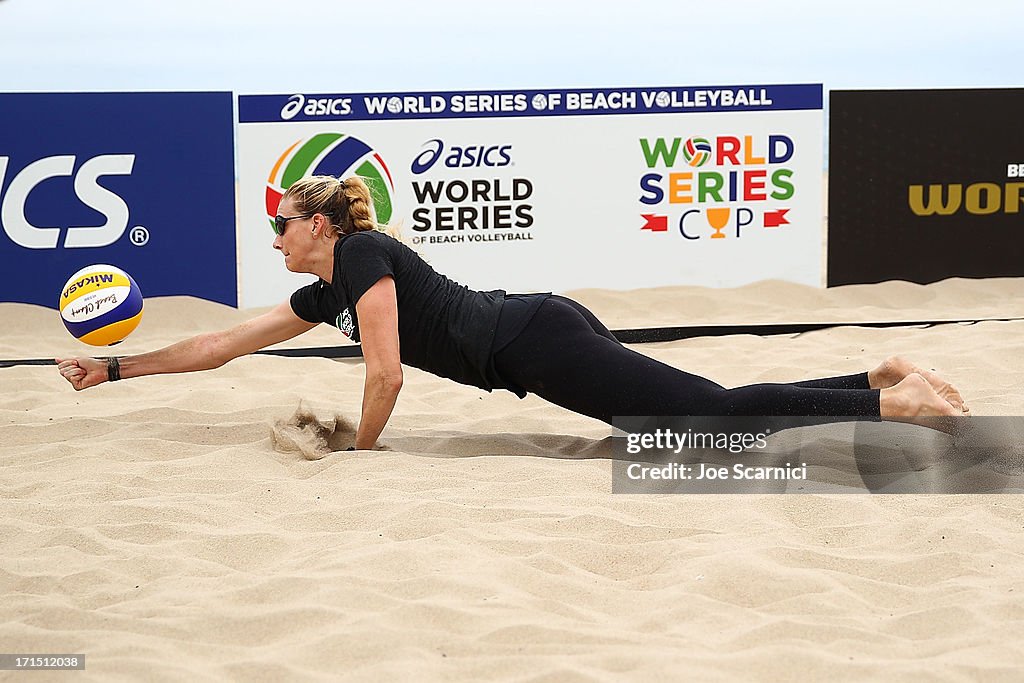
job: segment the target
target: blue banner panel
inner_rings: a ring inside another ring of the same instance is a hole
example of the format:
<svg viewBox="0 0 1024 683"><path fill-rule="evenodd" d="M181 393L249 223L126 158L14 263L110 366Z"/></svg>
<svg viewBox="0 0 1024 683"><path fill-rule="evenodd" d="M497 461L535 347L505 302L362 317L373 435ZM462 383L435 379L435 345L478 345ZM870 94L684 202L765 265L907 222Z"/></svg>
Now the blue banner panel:
<svg viewBox="0 0 1024 683"><path fill-rule="evenodd" d="M251 95L239 97L239 123L367 120L440 119L638 114L691 113L746 111L814 110L822 108L822 86L818 84L785 85L615 88L436 92L404 92L361 94L323 94Z"/></svg>
<svg viewBox="0 0 1024 683"><path fill-rule="evenodd" d="M57 307L59 292L67 279L84 266L109 263L129 273L138 283L144 296L188 295L234 306L237 302L234 200L234 156L232 95L227 92L198 93L80 93L0 94L0 267L7 282L0 300Z"/></svg>

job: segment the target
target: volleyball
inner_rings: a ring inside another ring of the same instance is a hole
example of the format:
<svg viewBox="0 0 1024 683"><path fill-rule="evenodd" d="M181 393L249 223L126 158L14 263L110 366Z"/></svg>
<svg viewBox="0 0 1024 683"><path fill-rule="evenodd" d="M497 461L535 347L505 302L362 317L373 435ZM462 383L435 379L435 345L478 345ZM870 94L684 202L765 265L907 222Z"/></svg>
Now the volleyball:
<svg viewBox="0 0 1024 683"><path fill-rule="evenodd" d="M60 295L59 308L64 325L72 335L84 343L95 346L110 346L123 340L138 326L143 314L143 299L140 288L130 275L115 266L101 264L84 267L69 278Z"/></svg>

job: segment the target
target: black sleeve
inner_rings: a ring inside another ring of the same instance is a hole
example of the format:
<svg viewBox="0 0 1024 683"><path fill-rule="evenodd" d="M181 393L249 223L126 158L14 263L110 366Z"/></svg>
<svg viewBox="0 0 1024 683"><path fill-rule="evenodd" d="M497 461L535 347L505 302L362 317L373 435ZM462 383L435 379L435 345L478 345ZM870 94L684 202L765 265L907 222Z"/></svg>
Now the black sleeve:
<svg viewBox="0 0 1024 683"><path fill-rule="evenodd" d="M298 317L307 322L314 323L326 322L322 317L319 302L317 296L322 288L319 281L296 290L290 297L290 304L293 311Z"/></svg>
<svg viewBox="0 0 1024 683"><path fill-rule="evenodd" d="M348 289L351 305L355 306L364 293L382 278L389 275L394 277L393 259L384 242L387 237L380 235L363 235L357 234L350 237L339 253L339 265Z"/></svg>

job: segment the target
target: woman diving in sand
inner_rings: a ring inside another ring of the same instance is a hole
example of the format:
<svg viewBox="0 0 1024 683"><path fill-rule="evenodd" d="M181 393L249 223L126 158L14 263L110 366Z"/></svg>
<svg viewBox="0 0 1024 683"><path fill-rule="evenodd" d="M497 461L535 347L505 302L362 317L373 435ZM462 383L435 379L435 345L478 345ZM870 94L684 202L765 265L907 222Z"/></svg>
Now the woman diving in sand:
<svg viewBox="0 0 1024 683"><path fill-rule="evenodd" d="M611 423L613 416L650 415L709 416L832 416L902 418L963 414L966 410L959 392L940 377L899 358L890 358L866 373L785 384L758 384L729 389L655 360L622 345L590 311L572 299L550 294L523 295L471 290L434 271L422 258L375 222L371 195L363 179L316 176L297 181L282 197L274 224L274 248L281 252L289 271L318 275L319 280L294 292L288 301L259 316L227 330L203 334L150 353L111 359L79 358L57 359L59 372L78 390L123 378L214 369L238 357L295 337L322 323L332 324L361 345L366 368L362 407L355 448L372 449L392 413L403 382L402 364L487 390L506 389L522 397L531 392L564 408Z"/></svg>

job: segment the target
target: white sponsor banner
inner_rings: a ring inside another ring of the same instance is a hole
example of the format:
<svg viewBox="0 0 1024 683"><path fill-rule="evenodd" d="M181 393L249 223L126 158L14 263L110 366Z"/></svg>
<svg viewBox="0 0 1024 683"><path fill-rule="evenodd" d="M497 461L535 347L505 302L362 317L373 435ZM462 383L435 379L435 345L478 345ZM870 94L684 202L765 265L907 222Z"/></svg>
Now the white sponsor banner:
<svg viewBox="0 0 1024 683"><path fill-rule="evenodd" d="M586 91L505 92L510 110L453 115L451 102L481 101L488 93L439 93L369 96L242 96L239 101L241 306L263 306L279 302L313 277L288 273L275 249L269 221L281 191L298 177L315 173L368 176L377 194L380 219L400 224L404 240L439 271L472 288L524 292L592 288L623 289L679 285L733 287L768 278L818 286L822 285L822 118L820 86L773 86L786 91L775 97L771 87L736 88L728 102L743 101L743 106L694 108L705 89L651 89L671 93L662 110L643 110L644 93L634 95L635 109L568 111L538 115L515 109L515 102L546 102L557 92L561 101L587 101ZM394 102L379 118L359 103ZM777 101L800 102L782 109ZM328 102L317 110L307 102ZM632 101L620 92L619 103Z"/></svg>

